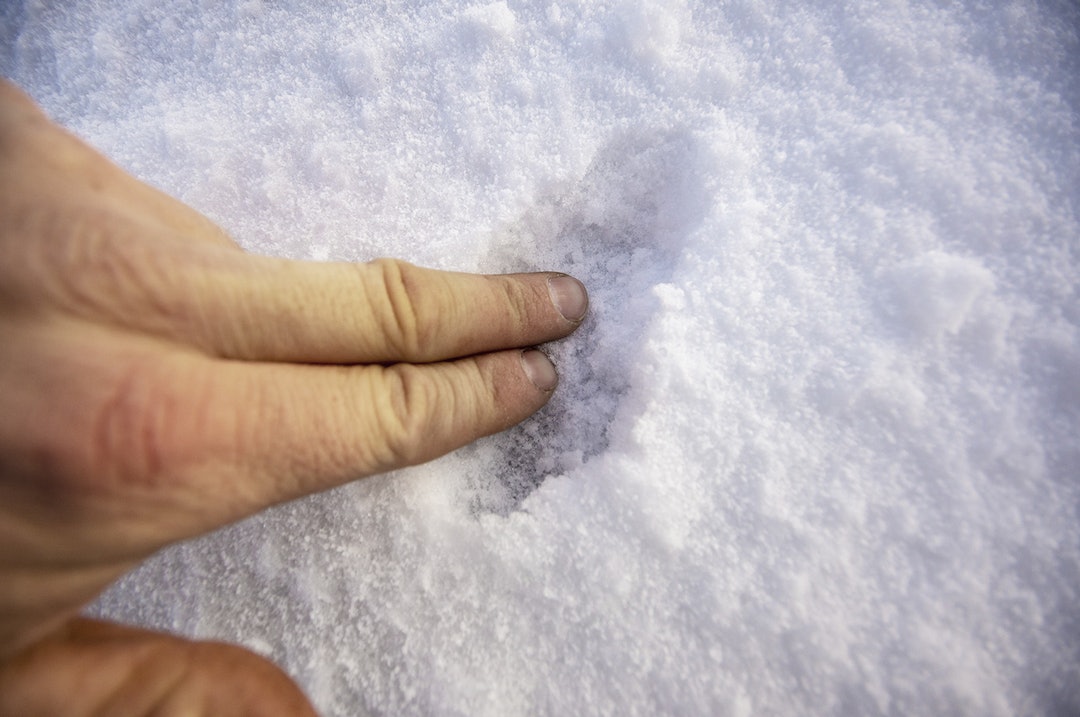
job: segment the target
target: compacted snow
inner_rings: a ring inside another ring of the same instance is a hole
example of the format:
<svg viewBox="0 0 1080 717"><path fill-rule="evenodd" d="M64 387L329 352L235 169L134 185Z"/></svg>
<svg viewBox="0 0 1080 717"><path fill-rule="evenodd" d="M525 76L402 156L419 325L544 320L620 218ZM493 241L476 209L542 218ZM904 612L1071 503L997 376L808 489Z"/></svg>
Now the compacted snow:
<svg viewBox="0 0 1080 717"><path fill-rule="evenodd" d="M430 266L470 271L564 270L587 282L593 310L581 332L550 348L563 380L549 408L520 427L429 464L303 500L161 554L98 601L96 613L198 636L238 641L279 661L326 714L551 715L1080 714L1080 8L1072 0L945 3L886 0L849 3L699 0L407 2L68 1L3 4L0 66L59 119L133 172L203 210L253 251L309 259L364 260L387 254Z"/></svg>

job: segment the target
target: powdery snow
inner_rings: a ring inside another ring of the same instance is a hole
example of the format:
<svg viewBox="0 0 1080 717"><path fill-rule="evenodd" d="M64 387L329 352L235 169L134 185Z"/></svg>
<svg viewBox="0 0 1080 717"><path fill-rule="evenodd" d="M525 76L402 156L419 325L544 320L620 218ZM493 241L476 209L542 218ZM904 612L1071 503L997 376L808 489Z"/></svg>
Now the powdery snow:
<svg viewBox="0 0 1080 717"><path fill-rule="evenodd" d="M472 271L567 270L590 286L593 313L578 334L550 348L563 379L553 403L529 423L432 463L300 501L158 555L95 604L97 614L245 644L280 661L328 716L368 714L957 714L1080 714L1080 8L1068 1L941 4L888 0L857 3L681 0L325 3L318 2L8 2L0 12L0 67L64 122L136 174L207 212L253 251L301 258L363 260L386 254L433 266Z"/></svg>

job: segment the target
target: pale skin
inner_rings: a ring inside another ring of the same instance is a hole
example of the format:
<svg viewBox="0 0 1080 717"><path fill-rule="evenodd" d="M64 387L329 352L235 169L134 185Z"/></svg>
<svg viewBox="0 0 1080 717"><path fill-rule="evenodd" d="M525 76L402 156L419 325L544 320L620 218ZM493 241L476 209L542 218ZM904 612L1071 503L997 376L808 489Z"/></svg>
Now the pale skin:
<svg viewBox="0 0 1080 717"><path fill-rule="evenodd" d="M566 336L578 326L588 310L585 289L571 277L553 273L489 276L432 271L389 259L364 264L296 262L247 254L215 224L185 205L136 180L50 121L19 88L0 80L0 715L314 715L302 691L276 666L241 647L187 639L79 617L80 610L114 580L163 546L199 535L270 506L376 473L423 462L522 421L545 404L558 383L553 365L532 346Z"/></svg>

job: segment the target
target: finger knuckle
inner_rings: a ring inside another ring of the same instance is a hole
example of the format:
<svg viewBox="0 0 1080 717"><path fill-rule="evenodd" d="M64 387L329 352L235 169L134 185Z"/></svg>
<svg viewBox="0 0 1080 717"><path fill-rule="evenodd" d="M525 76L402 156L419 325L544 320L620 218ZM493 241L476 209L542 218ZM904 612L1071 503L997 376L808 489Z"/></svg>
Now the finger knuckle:
<svg viewBox="0 0 1080 717"><path fill-rule="evenodd" d="M512 280L505 277L500 277L499 286L501 290L499 296L507 310L506 315L511 324L508 329L516 334L524 331L530 322L530 318L534 313L535 297L524 282Z"/></svg>
<svg viewBox="0 0 1080 717"><path fill-rule="evenodd" d="M389 259L380 259L369 265L377 271L379 280L374 282L376 295L369 298L380 323L379 327L392 351L403 360L422 360L426 355L426 349L431 345L433 328L430 322L424 321L422 306L424 299L424 289L417 268L405 262Z"/></svg>
<svg viewBox="0 0 1080 717"><path fill-rule="evenodd" d="M374 402L377 428L380 437L375 448L375 462L378 470L417 464L429 458L426 442L429 438L430 422L435 406L441 413L451 409L438 394L437 387L424 377L419 367L406 364L400 364L384 369L381 397Z"/></svg>
<svg viewBox="0 0 1080 717"><path fill-rule="evenodd" d="M91 411L85 443L85 462L89 472L101 478L105 488L136 485L156 485L165 481L192 458L188 449L195 424L190 420L192 397L199 395L194 378L173 366L166 367L153 357L139 355L120 362L120 369L105 385Z"/></svg>
<svg viewBox="0 0 1080 717"><path fill-rule="evenodd" d="M163 325L174 326L193 319L185 309L185 303L172 300L181 293L173 290L181 271L183 257L170 254L145 239L146 229L104 207L80 207L53 218L46 234L49 240L40 244L36 273L53 304L72 315L109 321L127 325L134 319L133 312L143 317L153 317Z"/></svg>

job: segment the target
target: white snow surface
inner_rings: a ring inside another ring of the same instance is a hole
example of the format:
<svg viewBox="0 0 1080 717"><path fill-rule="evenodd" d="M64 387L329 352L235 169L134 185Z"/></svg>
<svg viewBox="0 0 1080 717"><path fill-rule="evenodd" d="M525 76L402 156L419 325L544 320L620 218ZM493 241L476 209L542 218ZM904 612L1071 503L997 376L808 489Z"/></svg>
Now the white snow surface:
<svg viewBox="0 0 1080 717"><path fill-rule="evenodd" d="M1020 715L1080 713L1080 7L1070 0L985 2L708 0L265 2L9 0L0 11L0 66L52 114L135 174L204 211L253 251L306 259L362 260L391 255L429 266L468 271L563 270L591 289L591 315L577 335L549 347L562 381L549 407L521 426L431 463L302 500L162 553L110 590L92 609L112 618L245 644L283 664L326 715Z"/></svg>

